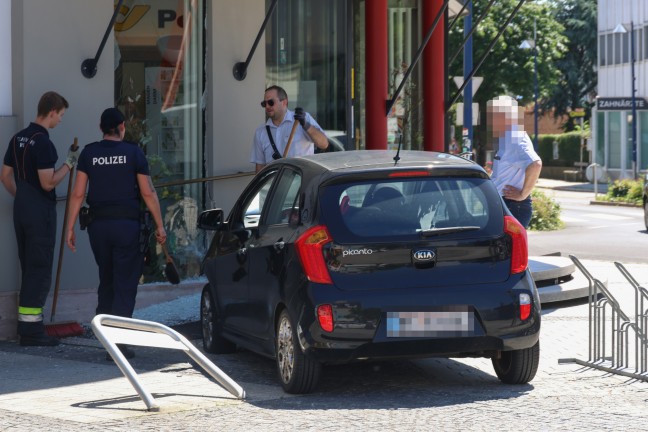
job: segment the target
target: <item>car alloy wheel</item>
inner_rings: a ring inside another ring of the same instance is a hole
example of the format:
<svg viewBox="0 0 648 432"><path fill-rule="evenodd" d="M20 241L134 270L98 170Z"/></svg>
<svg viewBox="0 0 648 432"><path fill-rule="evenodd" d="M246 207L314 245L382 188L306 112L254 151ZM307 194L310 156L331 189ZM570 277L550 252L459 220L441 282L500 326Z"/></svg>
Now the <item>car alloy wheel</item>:
<svg viewBox="0 0 648 432"><path fill-rule="evenodd" d="M311 392L317 386L321 372L321 364L315 360L303 354L297 342L297 337L295 329L287 310L283 310L280 315L276 333L276 359L277 367L283 388L288 393L298 394Z"/></svg>
<svg viewBox="0 0 648 432"><path fill-rule="evenodd" d="M223 338L220 333L220 321L219 323L217 312L209 284L206 284L202 291L200 313L203 341L203 346L206 352L221 354L231 353L236 350L236 345L230 341Z"/></svg>
<svg viewBox="0 0 648 432"><path fill-rule="evenodd" d="M507 351L501 352L500 358L493 358L492 363L495 371L498 377L503 383L510 384L525 384L529 382L534 378L538 368L539 362L540 345L539 341L533 346L526 349Z"/></svg>
<svg viewBox="0 0 648 432"><path fill-rule="evenodd" d="M644 210L644 224L646 228L647 231L648 229L648 201L646 201L643 206Z"/></svg>

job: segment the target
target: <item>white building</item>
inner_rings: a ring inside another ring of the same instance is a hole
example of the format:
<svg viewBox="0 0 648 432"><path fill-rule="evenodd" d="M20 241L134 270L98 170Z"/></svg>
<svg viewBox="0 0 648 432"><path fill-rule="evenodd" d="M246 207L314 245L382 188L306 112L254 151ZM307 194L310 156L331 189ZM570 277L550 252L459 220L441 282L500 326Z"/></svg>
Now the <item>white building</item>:
<svg viewBox="0 0 648 432"><path fill-rule="evenodd" d="M648 169L648 0L598 0L598 97L595 111L593 115L593 155L596 162L605 168L610 179L629 178L634 177L633 168L638 175L645 174ZM633 75L635 93L634 104L637 117L633 119ZM636 133L633 140L633 120L636 123ZM634 57L631 49L634 44Z"/></svg>

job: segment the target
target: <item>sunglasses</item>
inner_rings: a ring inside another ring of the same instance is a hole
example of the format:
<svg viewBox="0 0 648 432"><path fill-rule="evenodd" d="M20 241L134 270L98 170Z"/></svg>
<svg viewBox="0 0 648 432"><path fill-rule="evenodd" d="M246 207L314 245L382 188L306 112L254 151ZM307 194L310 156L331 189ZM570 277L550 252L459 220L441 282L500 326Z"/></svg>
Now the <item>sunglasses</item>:
<svg viewBox="0 0 648 432"><path fill-rule="evenodd" d="M269 100L265 100L260 103L261 107L264 108L267 106L273 107L276 104L275 99L271 99Z"/></svg>

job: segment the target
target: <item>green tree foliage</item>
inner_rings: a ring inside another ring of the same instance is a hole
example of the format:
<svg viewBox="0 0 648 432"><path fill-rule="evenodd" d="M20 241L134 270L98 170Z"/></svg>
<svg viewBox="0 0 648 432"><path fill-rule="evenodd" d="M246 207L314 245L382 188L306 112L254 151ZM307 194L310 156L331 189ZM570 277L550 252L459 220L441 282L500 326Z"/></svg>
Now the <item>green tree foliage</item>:
<svg viewBox="0 0 648 432"><path fill-rule="evenodd" d="M567 50L564 57L556 61L555 67L560 75L560 79L551 90L547 99L543 100L542 109L554 108L554 117L559 118L575 108L583 107L587 110L585 120L589 119L592 105L596 95L597 81L597 0L553 0L556 20L564 26L564 35L567 39ZM564 126L565 130L570 131L574 130L576 125L573 118L570 118Z"/></svg>
<svg viewBox="0 0 648 432"><path fill-rule="evenodd" d="M556 20L552 2L526 2L521 8L505 30L476 74L485 78L474 98L474 102L479 102L483 113L486 101L498 95L505 94L521 97L522 104L533 101L534 93L534 61L532 51L519 48L523 41L533 39L534 19L537 27L538 67L540 97L546 98L560 81L560 73L555 67L555 63L562 58L566 50L566 40L563 34L564 26ZM476 66L520 0L499 0L494 3L483 20L477 23L489 1L473 1L473 22L477 28L473 34L473 62ZM450 76L463 76L463 51L461 47L464 37L463 20L459 19L455 25L449 32L448 52L449 56L459 53L449 66ZM456 90L455 84L451 84L451 96Z"/></svg>

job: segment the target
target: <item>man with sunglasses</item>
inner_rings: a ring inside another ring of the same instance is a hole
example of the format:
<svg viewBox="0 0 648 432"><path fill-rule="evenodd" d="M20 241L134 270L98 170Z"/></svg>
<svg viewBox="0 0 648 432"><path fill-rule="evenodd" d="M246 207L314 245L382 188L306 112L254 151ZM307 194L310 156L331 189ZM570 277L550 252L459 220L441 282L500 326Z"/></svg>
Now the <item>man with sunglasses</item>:
<svg viewBox="0 0 648 432"><path fill-rule="evenodd" d="M328 140L322 129L312 116L300 108L296 108L294 112L288 109L288 98L284 88L274 85L265 90L265 94L261 105L265 110L267 121L256 129L252 148L251 163L255 164L257 174L266 164L274 160L283 157L294 123L299 122L301 126L296 129L288 152L286 157L292 157L313 154L315 146L324 151L328 148Z"/></svg>

